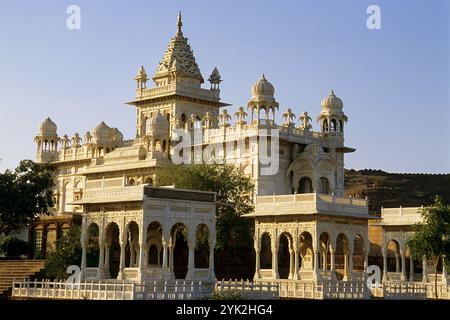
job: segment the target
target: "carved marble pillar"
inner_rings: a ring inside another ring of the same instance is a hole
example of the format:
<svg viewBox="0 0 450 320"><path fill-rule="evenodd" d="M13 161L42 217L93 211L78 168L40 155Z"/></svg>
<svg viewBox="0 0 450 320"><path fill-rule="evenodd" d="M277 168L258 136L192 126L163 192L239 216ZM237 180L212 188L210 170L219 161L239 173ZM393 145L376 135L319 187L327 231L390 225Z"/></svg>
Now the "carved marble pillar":
<svg viewBox="0 0 450 320"><path fill-rule="evenodd" d="M291 249L289 251L290 256L289 263L289 274L288 278L291 279L293 279L294 275L294 251L295 250Z"/></svg>
<svg viewBox="0 0 450 320"><path fill-rule="evenodd" d="M383 275L382 279L383 281L387 281L387 254L386 249L384 246L382 250L383 262Z"/></svg>
<svg viewBox="0 0 450 320"><path fill-rule="evenodd" d="M423 257L422 262L422 282L427 282L427 259L424 255Z"/></svg>
<svg viewBox="0 0 450 320"><path fill-rule="evenodd" d="M278 267L278 247L276 243L277 242L276 240L272 242L271 251L272 249L272 276L274 279L278 279L279 278Z"/></svg>
<svg viewBox="0 0 450 320"><path fill-rule="evenodd" d="M255 273L254 277L255 279L259 279L261 278L260 267L260 252L259 247L255 247L256 257Z"/></svg>
<svg viewBox="0 0 450 320"><path fill-rule="evenodd" d="M294 240L293 246L294 256L294 273L293 278L294 280L298 280L299 278L299 250L297 241L298 237L296 236Z"/></svg>
<svg viewBox="0 0 450 320"><path fill-rule="evenodd" d="M118 279L125 279L124 269L125 267L125 243L124 241L120 241L120 265L119 270Z"/></svg>
<svg viewBox="0 0 450 320"><path fill-rule="evenodd" d="M196 243L195 239L196 238L192 239L193 237L191 236L188 242L188 270L185 278L190 280L194 278L194 273L195 265L194 263L195 255L194 255Z"/></svg>
<svg viewBox="0 0 450 320"><path fill-rule="evenodd" d="M409 281L413 282L414 280L414 261L412 256L412 252L410 250L410 274Z"/></svg>
<svg viewBox="0 0 450 320"><path fill-rule="evenodd" d="M330 247L330 268L331 278L332 280L336 279L335 270L335 251L333 247Z"/></svg>
<svg viewBox="0 0 450 320"><path fill-rule="evenodd" d="M401 273L400 280L402 281L406 281L406 265L404 251L402 250L400 251L401 261Z"/></svg>
<svg viewBox="0 0 450 320"><path fill-rule="evenodd" d="M214 255L215 241L210 241L209 244L209 277L211 281L214 281L216 279L215 274L214 265L215 267L214 260Z"/></svg>
<svg viewBox="0 0 450 320"><path fill-rule="evenodd" d="M396 251L395 255L396 263L396 273L399 273L400 271L400 258L398 253Z"/></svg>

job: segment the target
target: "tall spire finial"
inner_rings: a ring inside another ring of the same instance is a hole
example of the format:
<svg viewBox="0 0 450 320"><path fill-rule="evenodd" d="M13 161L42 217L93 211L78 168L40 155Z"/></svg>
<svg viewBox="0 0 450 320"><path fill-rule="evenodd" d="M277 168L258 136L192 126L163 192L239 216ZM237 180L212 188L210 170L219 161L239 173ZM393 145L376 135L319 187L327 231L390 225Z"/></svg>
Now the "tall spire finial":
<svg viewBox="0 0 450 320"><path fill-rule="evenodd" d="M182 22L182 18L181 11L179 11L178 18L177 27L178 25L178 32L180 32L181 34L182 30L181 32Z"/></svg>

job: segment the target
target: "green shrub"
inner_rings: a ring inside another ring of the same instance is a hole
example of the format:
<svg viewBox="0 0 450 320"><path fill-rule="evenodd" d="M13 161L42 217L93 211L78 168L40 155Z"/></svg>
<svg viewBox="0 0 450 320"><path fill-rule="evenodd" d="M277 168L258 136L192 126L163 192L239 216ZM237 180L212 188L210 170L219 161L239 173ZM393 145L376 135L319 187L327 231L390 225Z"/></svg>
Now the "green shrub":
<svg viewBox="0 0 450 320"><path fill-rule="evenodd" d="M80 240L80 227L76 225L72 225L67 233L56 241L56 250L48 255L45 264L44 274L47 279L65 279L69 276L66 272L68 266L73 265L80 266L82 251Z"/></svg>
<svg viewBox="0 0 450 320"><path fill-rule="evenodd" d="M28 256L30 254L31 250L31 245L27 242L19 239L12 236L7 236L5 237L0 239L0 255L2 255L8 257L18 257L24 255Z"/></svg>

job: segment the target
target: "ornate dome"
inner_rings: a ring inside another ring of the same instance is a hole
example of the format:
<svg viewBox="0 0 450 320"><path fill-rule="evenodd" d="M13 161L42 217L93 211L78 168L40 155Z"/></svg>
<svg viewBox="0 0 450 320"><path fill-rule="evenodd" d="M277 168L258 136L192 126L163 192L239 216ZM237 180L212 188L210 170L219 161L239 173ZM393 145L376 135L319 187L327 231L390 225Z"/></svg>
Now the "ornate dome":
<svg viewBox="0 0 450 320"><path fill-rule="evenodd" d="M336 96L333 90L331 90L330 94L322 100L321 105L322 108L325 109L342 109L343 107L343 102L340 98Z"/></svg>
<svg viewBox="0 0 450 320"><path fill-rule="evenodd" d="M274 92L275 90L273 85L266 79L264 73L261 78L253 85L252 90L252 95L255 96L261 96L259 95L268 96L274 96Z"/></svg>
<svg viewBox="0 0 450 320"><path fill-rule="evenodd" d="M93 131L94 137L98 140L107 140L111 138L111 129L103 120L101 123L97 125Z"/></svg>
<svg viewBox="0 0 450 320"><path fill-rule="evenodd" d="M42 122L39 128L40 133L51 134L56 134L57 129L57 125L48 117Z"/></svg>

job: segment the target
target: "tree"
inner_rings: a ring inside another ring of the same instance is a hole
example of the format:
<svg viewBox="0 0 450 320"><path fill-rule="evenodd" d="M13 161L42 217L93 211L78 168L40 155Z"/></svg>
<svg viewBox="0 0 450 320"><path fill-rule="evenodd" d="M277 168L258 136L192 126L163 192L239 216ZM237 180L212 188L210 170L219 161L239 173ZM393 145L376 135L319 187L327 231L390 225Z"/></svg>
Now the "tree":
<svg viewBox="0 0 450 320"><path fill-rule="evenodd" d="M162 168L157 171L157 185L173 185L177 188L207 191L212 191L217 193L216 227L217 231L216 244L216 249L225 249L232 250L235 248L252 247L253 243L253 234L251 221L241 218L241 215L252 212L253 208L252 197L254 186L249 177L242 174L241 170L232 165L206 164L200 164L196 165L174 165Z"/></svg>
<svg viewBox="0 0 450 320"><path fill-rule="evenodd" d="M434 204L423 209L421 213L423 221L415 226L415 233L408 239L407 244L412 250L412 254L414 258L419 260L425 257L428 259L433 259L435 272L435 297L438 298L437 285L437 268L440 258L441 258L446 265L449 265L449 259L442 259L445 257L450 257L450 207L444 203L442 197L436 196Z"/></svg>
<svg viewBox="0 0 450 320"><path fill-rule="evenodd" d="M33 222L41 214L47 214L49 209L53 206L52 191L53 183L53 176L56 166L46 163L36 163L30 160L23 160L14 171L8 170L0 174L0 234L7 235L24 225Z"/></svg>
<svg viewBox="0 0 450 320"><path fill-rule="evenodd" d="M50 253L46 259L44 272L46 277L50 279L65 279L69 276L66 272L68 266L73 265L80 266L81 262L82 250L80 239L81 233L81 228L77 225L72 225L66 234L63 235L60 239L56 240L56 250Z"/></svg>

